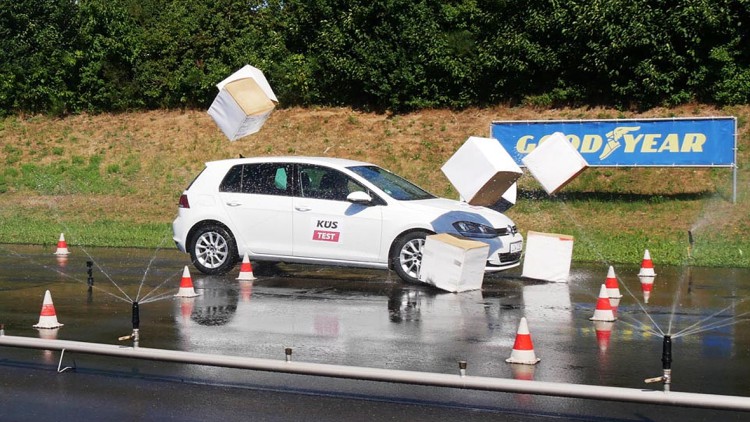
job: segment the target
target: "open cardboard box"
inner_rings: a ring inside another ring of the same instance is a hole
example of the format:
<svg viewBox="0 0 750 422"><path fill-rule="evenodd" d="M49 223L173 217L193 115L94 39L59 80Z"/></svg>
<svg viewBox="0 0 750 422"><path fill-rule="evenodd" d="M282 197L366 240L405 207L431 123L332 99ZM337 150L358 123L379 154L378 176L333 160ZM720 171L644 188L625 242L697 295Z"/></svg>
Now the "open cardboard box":
<svg viewBox="0 0 750 422"><path fill-rule="evenodd" d="M217 84L219 93L210 106L208 113L229 140L233 141L259 131L272 112L278 102L276 97L262 72L254 67L247 65Z"/></svg>

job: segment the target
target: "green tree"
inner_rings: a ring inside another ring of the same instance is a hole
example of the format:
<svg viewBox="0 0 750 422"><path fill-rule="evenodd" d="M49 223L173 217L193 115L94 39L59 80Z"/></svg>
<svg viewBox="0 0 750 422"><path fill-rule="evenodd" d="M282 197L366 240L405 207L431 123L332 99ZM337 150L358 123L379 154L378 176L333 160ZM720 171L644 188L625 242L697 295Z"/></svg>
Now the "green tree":
<svg viewBox="0 0 750 422"><path fill-rule="evenodd" d="M0 113L15 112L40 112L63 113L68 111L75 98L75 71L79 57L75 48L78 36L76 20L77 14L76 0L19 0L4 2L0 10L0 37L3 41L3 47L0 52Z"/></svg>
<svg viewBox="0 0 750 422"><path fill-rule="evenodd" d="M121 0L83 0L79 2L80 10L79 43L78 47L80 59L78 91L79 91L79 108L90 112L119 111L142 107L144 103L135 76L134 65L143 48L141 41L142 34L130 8L130 2Z"/></svg>
<svg viewBox="0 0 750 422"><path fill-rule="evenodd" d="M139 18L142 29L142 50L135 63L136 81L141 88L145 104L150 107L206 107L216 94L215 84L245 64L251 64L263 70L282 60L284 50L283 41L275 27L278 14L278 5L272 2L262 1L219 0L214 2L192 1L162 1L154 0L150 8L158 8L159 13L152 13L144 10Z"/></svg>
<svg viewBox="0 0 750 422"><path fill-rule="evenodd" d="M474 1L442 2L400 0L352 1L291 1L286 3L290 30L287 45L291 51L312 58L309 65L317 87L313 101L325 104L344 105L399 111L425 107L452 106L466 106L473 102L475 43L473 17L478 13Z"/></svg>

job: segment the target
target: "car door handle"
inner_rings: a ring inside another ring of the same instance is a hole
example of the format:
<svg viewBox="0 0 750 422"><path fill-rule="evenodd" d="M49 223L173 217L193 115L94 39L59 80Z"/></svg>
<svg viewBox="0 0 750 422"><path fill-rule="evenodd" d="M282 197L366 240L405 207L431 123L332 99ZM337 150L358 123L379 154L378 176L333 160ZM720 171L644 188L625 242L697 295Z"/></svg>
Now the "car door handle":
<svg viewBox="0 0 750 422"><path fill-rule="evenodd" d="M236 207L242 205L241 203L233 202L227 202L226 205L232 207Z"/></svg>
<svg viewBox="0 0 750 422"><path fill-rule="evenodd" d="M311 210L311 208L306 206L297 206L294 208L298 211L302 212L306 212Z"/></svg>

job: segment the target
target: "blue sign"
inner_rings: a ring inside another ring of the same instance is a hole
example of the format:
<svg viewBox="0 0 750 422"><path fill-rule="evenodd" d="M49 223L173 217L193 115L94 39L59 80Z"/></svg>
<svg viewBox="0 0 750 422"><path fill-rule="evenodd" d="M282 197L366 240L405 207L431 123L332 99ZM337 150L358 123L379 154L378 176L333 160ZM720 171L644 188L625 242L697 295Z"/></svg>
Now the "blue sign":
<svg viewBox="0 0 750 422"><path fill-rule="evenodd" d="M715 118L639 119L567 121L501 121L491 123L491 137L497 139L519 165L523 165L521 159L554 132L562 132L591 166L712 166L731 167L735 165L736 149L736 119L732 117Z"/></svg>

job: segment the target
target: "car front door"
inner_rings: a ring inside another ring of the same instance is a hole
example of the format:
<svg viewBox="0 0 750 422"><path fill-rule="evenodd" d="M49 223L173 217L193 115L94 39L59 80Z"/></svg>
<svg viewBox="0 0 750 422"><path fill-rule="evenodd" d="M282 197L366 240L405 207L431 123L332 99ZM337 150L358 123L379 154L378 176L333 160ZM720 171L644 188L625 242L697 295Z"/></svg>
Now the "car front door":
<svg viewBox="0 0 750 422"><path fill-rule="evenodd" d="M293 165L286 163L252 163L239 165L231 169L220 186L220 198L233 226L233 230L241 252L246 251L252 255L264 254L278 256L292 256L292 230L293 191L292 174Z"/></svg>
<svg viewBox="0 0 750 422"><path fill-rule="evenodd" d="M349 193L356 191L367 191L362 185L340 171L322 166L298 164L296 172L297 194L294 199L293 213L294 227L294 256L305 258L315 258L323 260L375 262L382 259L379 255L382 226L382 205L367 205L351 203L346 198Z"/></svg>

